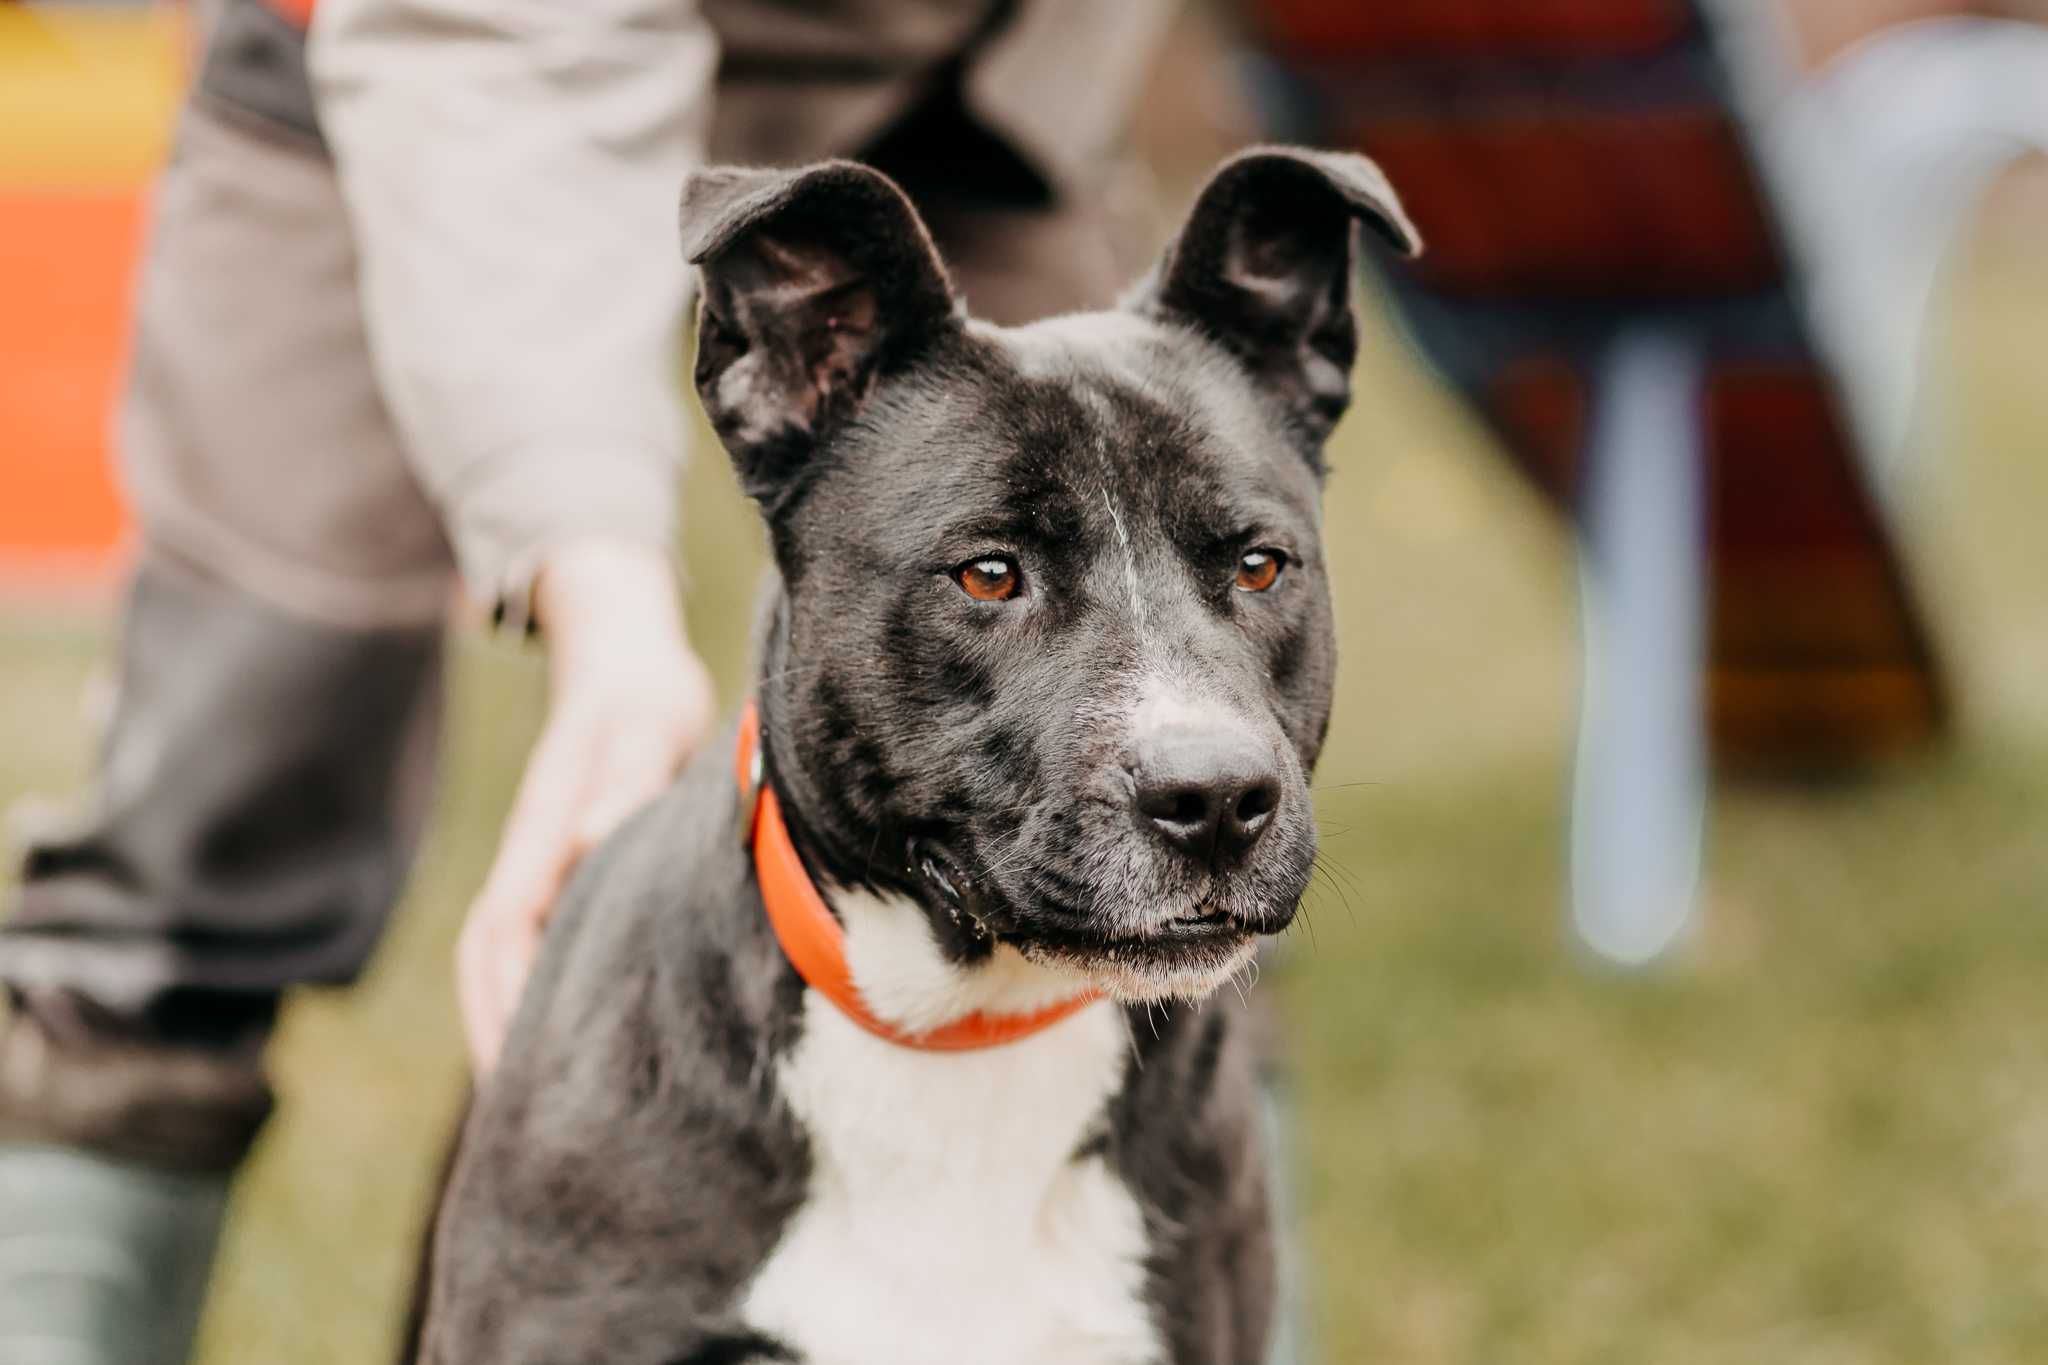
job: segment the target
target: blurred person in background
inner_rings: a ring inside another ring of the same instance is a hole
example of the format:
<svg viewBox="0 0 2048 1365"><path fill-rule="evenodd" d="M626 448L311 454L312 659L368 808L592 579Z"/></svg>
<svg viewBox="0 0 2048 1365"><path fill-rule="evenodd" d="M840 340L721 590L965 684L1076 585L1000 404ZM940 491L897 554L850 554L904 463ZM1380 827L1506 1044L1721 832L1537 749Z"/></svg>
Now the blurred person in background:
<svg viewBox="0 0 2048 1365"><path fill-rule="evenodd" d="M1994 181L2023 157L2048 155L2048 0L1718 0L1712 9L1721 24L1744 108L1793 253L1801 263L1805 297L1819 343L1835 361L1880 496L1894 504L1913 495L1916 458L1937 444L1923 378L1939 306L1939 284Z"/></svg>
<svg viewBox="0 0 2048 1365"><path fill-rule="evenodd" d="M1902 468L1922 438L1912 427L1937 278L1991 178L2020 155L2048 148L2048 7L2035 0L1598 0L1446 6L1429 0L1246 0L1274 123L1287 135L1360 148L1385 165L1432 250L1389 276L1391 296L1444 376L1466 393L1515 459L1580 525L1585 652L1572 835L1572 914L1582 942L1610 961L1642 966L1685 943L1697 904L1708 777L1715 763L1766 773L1852 771L1945 734L1950 711L1944 671L1901 550Z"/></svg>
<svg viewBox="0 0 2048 1365"><path fill-rule="evenodd" d="M683 630L672 564L685 419L678 350L686 283L672 222L683 171L699 157L765 164L855 154L893 174L918 200L976 313L1009 323L1106 301L1123 268L1115 243L1116 143L1172 0L818 0L622 0L518 6L467 0L216 0L202 12L202 59L156 199L117 444L141 539L121 633L118 681L89 812L29 847L18 904L0 932L0 1229L0 1361L172 1365L188 1356L230 1181L273 1106L262 1057L285 990L357 976L400 889L426 810L441 704L445 624L456 580L510 630L535 630L549 653L549 714L459 946L458 993L474 1062L490 1066L557 889L579 855L665 784L711 723L712 687Z"/></svg>

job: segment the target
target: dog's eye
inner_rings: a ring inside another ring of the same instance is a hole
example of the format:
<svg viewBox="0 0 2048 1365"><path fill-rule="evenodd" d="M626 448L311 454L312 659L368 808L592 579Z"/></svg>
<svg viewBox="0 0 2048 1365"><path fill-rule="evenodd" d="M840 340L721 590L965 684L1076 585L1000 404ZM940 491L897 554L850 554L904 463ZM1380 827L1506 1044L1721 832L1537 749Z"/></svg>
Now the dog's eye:
<svg viewBox="0 0 2048 1365"><path fill-rule="evenodd" d="M1246 552L1239 561L1234 586L1241 591L1260 592L1268 590L1276 583L1288 560L1285 552L1274 548L1262 547Z"/></svg>
<svg viewBox="0 0 2048 1365"><path fill-rule="evenodd" d="M994 556L970 561L955 568L952 577L970 597L980 601L1002 601L1015 597L1020 585L1020 575L1017 564L1007 557Z"/></svg>

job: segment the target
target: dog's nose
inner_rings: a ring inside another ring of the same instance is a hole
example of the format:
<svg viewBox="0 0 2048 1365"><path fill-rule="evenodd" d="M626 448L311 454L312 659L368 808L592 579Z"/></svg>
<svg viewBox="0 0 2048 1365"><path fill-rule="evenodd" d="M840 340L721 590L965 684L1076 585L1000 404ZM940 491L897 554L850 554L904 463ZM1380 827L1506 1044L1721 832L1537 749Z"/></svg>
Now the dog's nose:
<svg viewBox="0 0 2048 1365"><path fill-rule="evenodd" d="M1281 783L1268 747L1255 736L1240 730L1174 727L1150 734L1139 741L1134 755L1135 803L1141 822L1155 829L1168 843L1204 863L1221 868L1244 857L1272 821L1281 799Z"/></svg>

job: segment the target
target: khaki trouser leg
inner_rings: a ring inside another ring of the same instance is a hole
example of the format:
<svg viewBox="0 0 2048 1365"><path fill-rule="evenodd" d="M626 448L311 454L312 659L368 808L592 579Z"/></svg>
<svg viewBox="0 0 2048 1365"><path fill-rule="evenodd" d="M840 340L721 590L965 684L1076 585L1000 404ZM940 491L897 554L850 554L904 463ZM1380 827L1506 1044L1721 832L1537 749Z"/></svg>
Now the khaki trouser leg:
<svg viewBox="0 0 2048 1365"><path fill-rule="evenodd" d="M0 1139L59 1142L168 1167L226 1169L238 1161L270 1106L259 1057L280 993L299 982L345 982L361 971L399 889L423 820L440 704L442 627L453 571L438 517L413 480L378 394L356 299L354 253L330 166L316 136L201 87L182 119L173 159L158 188L152 237L139 285L131 378L119 425L119 452L144 543L123 619L117 698L85 818L28 850L18 903L0 931L0 988L17 1009L0 1036Z"/></svg>

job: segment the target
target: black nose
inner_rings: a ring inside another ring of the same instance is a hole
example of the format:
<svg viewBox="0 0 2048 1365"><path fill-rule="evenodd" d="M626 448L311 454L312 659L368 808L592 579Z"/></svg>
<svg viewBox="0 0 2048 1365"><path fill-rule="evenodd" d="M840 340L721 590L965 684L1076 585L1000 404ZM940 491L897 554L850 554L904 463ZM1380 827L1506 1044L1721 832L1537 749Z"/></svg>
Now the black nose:
<svg viewBox="0 0 2048 1365"><path fill-rule="evenodd" d="M1142 822L1153 828L1173 846L1206 864L1222 867L1243 858L1271 822L1281 800L1280 780L1268 746L1251 734L1236 730L1167 728L1141 739L1135 749L1135 806Z"/></svg>

